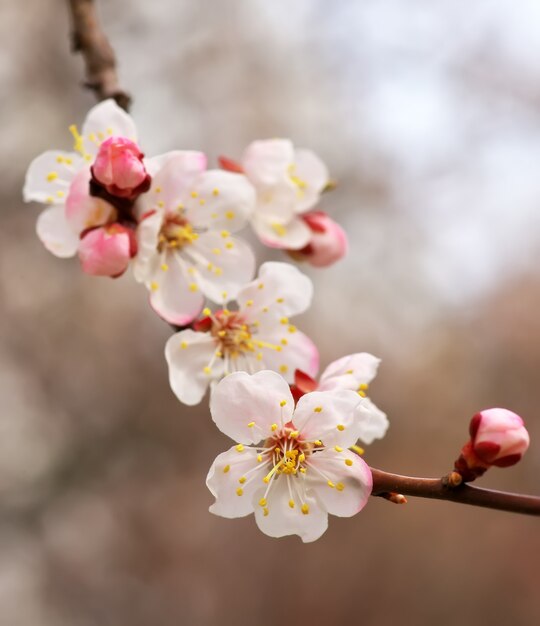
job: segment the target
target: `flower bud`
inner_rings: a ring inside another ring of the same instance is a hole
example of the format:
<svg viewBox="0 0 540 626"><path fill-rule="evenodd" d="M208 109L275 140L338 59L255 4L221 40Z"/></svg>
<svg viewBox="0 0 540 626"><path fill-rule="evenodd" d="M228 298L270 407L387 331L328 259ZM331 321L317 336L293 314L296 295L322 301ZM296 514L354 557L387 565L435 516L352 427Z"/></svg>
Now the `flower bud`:
<svg viewBox="0 0 540 626"><path fill-rule="evenodd" d="M137 245L135 235L132 229L123 226L117 223L109 225L87 231L82 237L79 246L79 256L84 272L91 275L117 277L124 273L128 266L130 259L137 253Z"/></svg>
<svg viewBox="0 0 540 626"><path fill-rule="evenodd" d="M348 249L348 244L346 235L343 229L325 213L320 211L314 211L301 216L311 231L311 238L307 246L300 250L288 252L293 258L306 261L315 267L325 267L331 265L343 257L346 253Z"/></svg>
<svg viewBox="0 0 540 626"><path fill-rule="evenodd" d="M94 183L101 185L107 192L113 196L134 200L141 193L148 190L151 180L143 162L143 155L135 143L122 137L111 137L102 143L91 169Z"/></svg>
<svg viewBox="0 0 540 626"><path fill-rule="evenodd" d="M520 416L506 409L500 408L493 408L479 412L471 418L470 429L471 439L464 445L460 456L455 465L455 469L463 476L464 480L472 480L481 475L491 466L508 467L517 463L529 447L529 435Z"/></svg>
<svg viewBox="0 0 540 626"><path fill-rule="evenodd" d="M527 450L529 445L529 435L520 416L508 410L500 408L494 408L479 412L472 418L470 428L471 438L474 452L483 462L500 467L506 467L516 464Z"/></svg>

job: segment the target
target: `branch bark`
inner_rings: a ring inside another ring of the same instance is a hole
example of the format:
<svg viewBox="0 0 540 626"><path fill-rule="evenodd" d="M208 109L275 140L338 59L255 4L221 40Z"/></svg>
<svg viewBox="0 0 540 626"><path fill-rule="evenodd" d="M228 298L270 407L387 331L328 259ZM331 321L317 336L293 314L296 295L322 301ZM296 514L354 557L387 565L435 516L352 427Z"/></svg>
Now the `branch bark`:
<svg viewBox="0 0 540 626"><path fill-rule="evenodd" d="M386 497L390 493L396 493L411 496L443 500L458 503L536 516L540 516L540 497L498 491L476 487L466 484L454 485L445 478L437 479L411 477L394 474L371 468L373 478L372 496Z"/></svg>
<svg viewBox="0 0 540 626"><path fill-rule="evenodd" d="M128 111L131 101L130 95L120 87L116 69L116 60L114 51L100 25L94 0L67 0L72 22L72 47L74 52L80 52L84 59L86 78L84 85L95 93L98 100L113 98L119 106Z"/></svg>

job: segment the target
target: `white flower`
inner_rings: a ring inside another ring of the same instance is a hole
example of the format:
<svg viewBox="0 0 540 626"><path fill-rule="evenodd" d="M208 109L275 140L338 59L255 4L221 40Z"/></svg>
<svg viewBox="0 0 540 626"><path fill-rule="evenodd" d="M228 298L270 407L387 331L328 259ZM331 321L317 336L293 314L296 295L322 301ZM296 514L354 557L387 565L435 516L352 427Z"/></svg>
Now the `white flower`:
<svg viewBox="0 0 540 626"><path fill-rule="evenodd" d="M310 306L313 290L311 280L293 266L285 263L269 262L261 266L258 278L244 287L237 296L238 310L234 311L226 309L211 314L209 310L205 310L206 319L193 325L196 330L184 330L172 336L166 344L165 353L169 369L169 378L172 389L181 402L191 405L199 403L209 384L234 371L247 371L252 373L262 369L271 369L280 372L288 382L293 382L295 369L300 369L315 377L318 370L318 351L312 341L291 324L289 318L305 311Z"/></svg>
<svg viewBox="0 0 540 626"><path fill-rule="evenodd" d="M316 390L321 391L344 389L356 391L362 399L356 410L356 416L359 426L359 437L365 444L371 444L374 440L384 437L389 424L386 414L377 407L367 396L369 385L376 375L380 359L368 353L356 353L341 358L331 363L324 371L320 377L319 384L303 371L295 371L295 383L292 390L295 398L299 398L305 393Z"/></svg>
<svg viewBox="0 0 540 626"><path fill-rule="evenodd" d="M273 247L296 250L303 248L309 243L312 234L308 225L299 216L315 206L319 200L321 193L330 181L326 166L313 152L303 149L295 149L289 139L272 139L252 142L245 151L241 163L244 172L257 191L257 205L252 220L253 227L263 243Z"/></svg>
<svg viewBox="0 0 540 626"><path fill-rule="evenodd" d="M349 389L308 393L301 398L295 408L290 389L282 377L272 371L263 371L251 376L245 373L235 373L222 380L216 387L212 395L210 407L213 420L221 431L238 443L215 459L207 478L207 485L217 501L209 508L211 512L228 518L241 517L254 512L257 524L262 532L274 538L297 533L305 543L319 538L326 531L328 513L346 518L358 513L366 503L373 487L370 469L361 458L347 449L356 442L359 432L353 411L361 398Z"/></svg>
<svg viewBox="0 0 540 626"><path fill-rule="evenodd" d="M235 297L243 284L252 279L255 269L255 259L249 244L230 235L245 225L254 207L256 194L244 175L216 170L205 171L207 160L198 153L178 152L155 174L150 191L141 196L137 204L137 212L141 220L137 230L139 252L133 265L137 281L144 282L151 292L151 304L158 314L172 324L186 325L198 315L204 304L204 295L215 302L224 302Z"/></svg>
<svg viewBox="0 0 540 626"><path fill-rule="evenodd" d="M38 218L37 233L47 249L58 257L72 257L77 253L81 234L88 229L114 222L117 216L115 208L107 201L89 195L89 186L91 178L90 168L99 150L101 144L112 137L122 137L136 143L136 129L133 119L112 100L106 100L93 107L89 112L80 133L74 125L69 129L74 138L74 152L55 150L45 152L33 160L27 171L23 193L25 201L35 201L50 205ZM167 155L144 161L147 170L151 172Z"/></svg>

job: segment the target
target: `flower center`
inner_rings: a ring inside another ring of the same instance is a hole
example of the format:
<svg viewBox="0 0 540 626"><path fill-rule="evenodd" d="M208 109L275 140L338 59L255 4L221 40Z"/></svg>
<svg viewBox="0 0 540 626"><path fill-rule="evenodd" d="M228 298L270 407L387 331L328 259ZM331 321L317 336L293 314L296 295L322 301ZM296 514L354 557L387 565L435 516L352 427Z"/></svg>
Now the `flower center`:
<svg viewBox="0 0 540 626"><path fill-rule="evenodd" d="M211 334L219 340L219 356L233 359L237 359L239 355L255 351L256 345L252 339L253 329L243 320L242 316L235 312L231 312L227 310L217 311L212 317L212 323Z"/></svg>
<svg viewBox="0 0 540 626"><path fill-rule="evenodd" d="M158 248L160 252L166 249L175 249L180 250L186 246L191 244L198 239L199 235L193 229L191 225L182 216L175 215L166 218L159 235Z"/></svg>

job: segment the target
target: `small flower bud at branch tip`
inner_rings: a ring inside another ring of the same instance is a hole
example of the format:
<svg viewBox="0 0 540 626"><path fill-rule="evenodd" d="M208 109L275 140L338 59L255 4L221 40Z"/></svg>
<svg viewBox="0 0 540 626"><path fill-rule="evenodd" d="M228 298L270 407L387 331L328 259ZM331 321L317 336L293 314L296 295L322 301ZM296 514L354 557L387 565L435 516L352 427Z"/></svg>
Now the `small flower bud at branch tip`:
<svg viewBox="0 0 540 626"><path fill-rule="evenodd" d="M507 409L495 408L482 411L473 416L470 425L470 439L463 447L460 455L455 464L455 470L462 476L464 481L471 481L480 476L492 466L507 467L514 465L519 461L528 448L529 444L529 435L524 425L522 418Z"/></svg>

